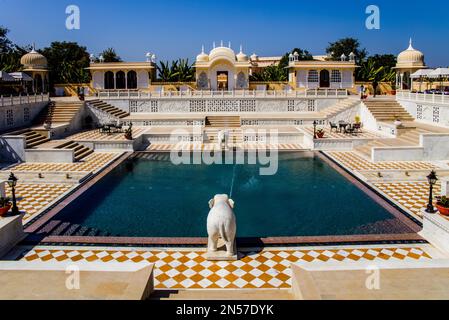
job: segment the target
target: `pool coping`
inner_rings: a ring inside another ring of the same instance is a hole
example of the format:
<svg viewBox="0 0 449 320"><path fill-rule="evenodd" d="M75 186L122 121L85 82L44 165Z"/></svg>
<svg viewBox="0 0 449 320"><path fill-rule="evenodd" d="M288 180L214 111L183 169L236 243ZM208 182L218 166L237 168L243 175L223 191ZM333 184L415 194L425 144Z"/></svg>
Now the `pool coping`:
<svg viewBox="0 0 449 320"><path fill-rule="evenodd" d="M127 152L115 159L72 192L63 198L48 211L38 217L26 227L25 231L29 236L21 243L45 245L53 244L68 245L104 245L117 246L121 245L130 246L207 246L207 238L192 237L188 238L172 237L109 237L87 236L53 236L41 235L37 232L57 215L66 206L86 192L118 166L127 159L138 153L167 153L155 151L144 151L142 152ZM239 246L272 246L317 245L322 246L326 245L365 244L420 243L427 243L427 241L419 235L419 225L413 221L398 207L355 176L345 168L341 166L322 151L304 150L304 152L310 152L318 156L340 174L361 190L409 228L413 233L391 234L345 235L333 236L306 236L251 238L237 238ZM288 152L303 152L301 151L284 151Z"/></svg>

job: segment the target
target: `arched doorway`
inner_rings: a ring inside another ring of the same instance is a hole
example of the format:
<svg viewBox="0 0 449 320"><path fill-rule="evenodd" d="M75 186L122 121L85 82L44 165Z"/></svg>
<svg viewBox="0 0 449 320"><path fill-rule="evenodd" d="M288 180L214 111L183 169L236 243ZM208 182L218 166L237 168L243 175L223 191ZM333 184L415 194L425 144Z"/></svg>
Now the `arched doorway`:
<svg viewBox="0 0 449 320"><path fill-rule="evenodd" d="M122 71L120 71L116 73L116 89L126 89L126 84L125 73Z"/></svg>
<svg viewBox="0 0 449 320"><path fill-rule="evenodd" d="M113 72L109 71L105 73L104 80L104 87L106 90L110 90L115 88L114 85L114 76Z"/></svg>
<svg viewBox="0 0 449 320"><path fill-rule="evenodd" d="M137 73L134 71L129 71L127 74L127 85L128 89L137 89Z"/></svg>
<svg viewBox="0 0 449 320"><path fill-rule="evenodd" d="M217 74L217 89L227 91L229 87L228 76L228 72L226 71L218 71Z"/></svg>
<svg viewBox="0 0 449 320"><path fill-rule="evenodd" d="M320 75L320 88L329 88L330 86L330 74L328 70L321 70Z"/></svg>

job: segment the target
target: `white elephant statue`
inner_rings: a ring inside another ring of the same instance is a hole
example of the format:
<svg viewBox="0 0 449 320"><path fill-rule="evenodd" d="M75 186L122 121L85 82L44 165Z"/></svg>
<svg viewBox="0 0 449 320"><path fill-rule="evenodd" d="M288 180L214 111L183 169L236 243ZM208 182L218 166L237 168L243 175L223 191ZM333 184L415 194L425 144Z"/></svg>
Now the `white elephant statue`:
<svg viewBox="0 0 449 320"><path fill-rule="evenodd" d="M229 195L216 195L209 203L210 211L207 219L208 243L208 252L216 252L219 238L221 238L225 243L227 251L227 255L231 257L236 255L235 249L236 225L236 218L233 211L234 207L234 201L227 196Z"/></svg>
<svg viewBox="0 0 449 320"><path fill-rule="evenodd" d="M220 147L221 148L223 148L223 143L225 148L229 147L228 146L229 135L229 131L225 130L222 130L218 132L217 136Z"/></svg>

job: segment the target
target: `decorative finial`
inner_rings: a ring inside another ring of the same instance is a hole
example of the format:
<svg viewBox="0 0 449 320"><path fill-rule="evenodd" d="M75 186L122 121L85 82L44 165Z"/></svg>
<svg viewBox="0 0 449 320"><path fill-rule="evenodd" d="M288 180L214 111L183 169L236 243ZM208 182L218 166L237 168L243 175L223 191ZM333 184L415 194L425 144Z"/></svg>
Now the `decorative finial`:
<svg viewBox="0 0 449 320"><path fill-rule="evenodd" d="M223 40L221 40L221 42L220 46L223 47Z"/></svg>
<svg viewBox="0 0 449 320"><path fill-rule="evenodd" d="M243 48L241 44L240 47L240 53L243 53Z"/></svg>
<svg viewBox="0 0 449 320"><path fill-rule="evenodd" d="M216 47L216 42L214 40L213 45L213 49L217 48Z"/></svg>
<svg viewBox="0 0 449 320"><path fill-rule="evenodd" d="M408 50L414 50L413 46L413 42L411 37L409 41L409 46Z"/></svg>
<svg viewBox="0 0 449 320"><path fill-rule="evenodd" d="M231 48L231 41L228 42L228 47Z"/></svg>
<svg viewBox="0 0 449 320"><path fill-rule="evenodd" d="M204 54L205 52L204 45L202 45L202 52L200 53Z"/></svg>

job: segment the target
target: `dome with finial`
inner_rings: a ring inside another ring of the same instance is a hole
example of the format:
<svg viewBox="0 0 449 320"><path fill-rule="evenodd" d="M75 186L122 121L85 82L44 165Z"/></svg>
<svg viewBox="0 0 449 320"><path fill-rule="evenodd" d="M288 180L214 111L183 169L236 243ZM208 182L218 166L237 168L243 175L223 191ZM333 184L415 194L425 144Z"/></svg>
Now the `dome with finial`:
<svg viewBox="0 0 449 320"><path fill-rule="evenodd" d="M410 39L409 45L408 49L402 52L398 55L397 62L397 68L411 68L409 67L416 68L425 67L424 56L422 52L417 50L413 48L412 39Z"/></svg>
<svg viewBox="0 0 449 320"><path fill-rule="evenodd" d="M236 55L238 63L239 62L246 62L248 61L248 57L247 55L243 53L242 46L240 46L240 52Z"/></svg>
<svg viewBox="0 0 449 320"><path fill-rule="evenodd" d="M254 52L251 56L251 60L253 61L257 61L259 58L257 54L255 53Z"/></svg>
<svg viewBox="0 0 449 320"><path fill-rule="evenodd" d="M33 48L29 53L28 53L23 56L22 57L20 61L23 66L24 66L25 70L28 69L32 70L33 69L44 69L46 70L48 66L48 62L46 58L41 54L36 51L34 47Z"/></svg>
<svg viewBox="0 0 449 320"><path fill-rule="evenodd" d="M202 52L197 56L196 61L199 62L208 62L209 60L209 55L206 54L204 50L204 46L202 46Z"/></svg>

